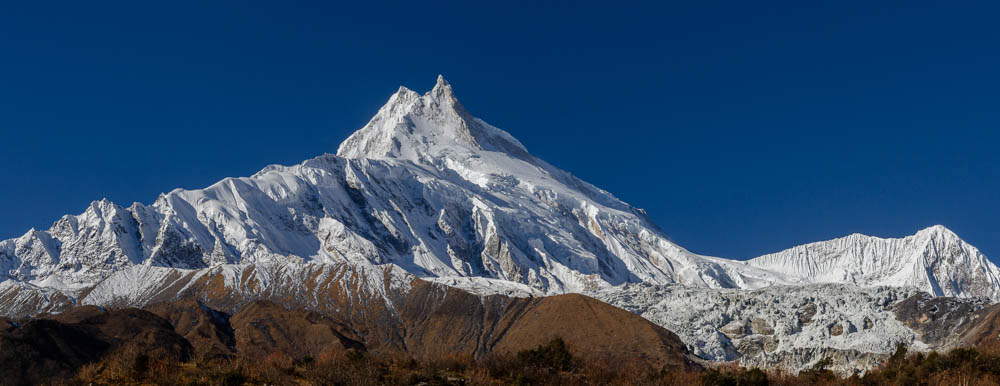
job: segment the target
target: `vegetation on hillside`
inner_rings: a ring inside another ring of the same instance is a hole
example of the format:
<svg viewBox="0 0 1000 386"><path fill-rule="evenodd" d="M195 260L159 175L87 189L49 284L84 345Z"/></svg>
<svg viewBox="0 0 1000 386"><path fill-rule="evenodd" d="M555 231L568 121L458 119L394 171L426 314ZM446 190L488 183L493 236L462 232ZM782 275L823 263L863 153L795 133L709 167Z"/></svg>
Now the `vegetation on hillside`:
<svg viewBox="0 0 1000 386"><path fill-rule="evenodd" d="M773 385L992 385L1000 383L1000 350L993 348L963 348L944 353L907 353L905 346L900 346L888 362L863 376L839 377L826 368L830 361L822 361L812 368L797 375L791 375L726 365L704 370L677 370L659 369L637 362L585 362L574 356L561 338L538 347L512 355L496 355L477 361L470 357L445 358L432 361L418 361L405 357L384 358L353 350L316 357L292 358L278 352L262 358L237 357L223 360L201 360L182 362L161 358L151 358L133 346L116 351L99 362L85 365L69 383L78 384L177 384L233 385L256 384L377 385L383 384L418 385L453 385L472 384L495 385L518 385L577 384L744 386Z"/></svg>

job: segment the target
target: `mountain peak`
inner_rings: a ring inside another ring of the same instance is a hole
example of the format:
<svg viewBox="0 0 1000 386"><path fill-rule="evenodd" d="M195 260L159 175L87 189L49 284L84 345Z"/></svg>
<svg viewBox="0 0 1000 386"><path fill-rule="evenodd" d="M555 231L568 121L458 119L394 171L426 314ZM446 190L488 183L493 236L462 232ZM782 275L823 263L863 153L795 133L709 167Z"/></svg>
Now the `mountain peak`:
<svg viewBox="0 0 1000 386"><path fill-rule="evenodd" d="M447 94L453 96L453 92L452 88L450 84L443 76L439 74L436 80L435 86L432 88L431 93L439 95Z"/></svg>
<svg viewBox="0 0 1000 386"><path fill-rule="evenodd" d="M941 235L953 237L959 237L955 233L948 228L939 224L928 227L917 232L918 235L924 235L928 234L935 235Z"/></svg>
<svg viewBox="0 0 1000 386"><path fill-rule="evenodd" d="M884 285L899 286L912 286L936 296L954 296L959 297L982 296L1000 299L1000 270L975 248L965 242L956 234L942 225L935 225L923 229L910 236L895 238L883 238L858 234L826 241L807 244L751 259L749 265L771 270L812 283L826 283L847 282L864 286Z"/></svg>
<svg viewBox="0 0 1000 386"><path fill-rule="evenodd" d="M366 125L354 133L339 146L337 155L346 158L398 158L411 160L420 163L427 162L446 154L466 154L484 151L502 152L520 159L531 158L522 144L509 134L474 117L460 104L451 85L439 74L435 86L423 96L402 86Z"/></svg>
<svg viewBox="0 0 1000 386"><path fill-rule="evenodd" d="M464 120L474 120L475 118L464 109L456 96L451 85L442 75L438 75L435 85L425 96L436 102L437 106L430 106L452 112Z"/></svg>

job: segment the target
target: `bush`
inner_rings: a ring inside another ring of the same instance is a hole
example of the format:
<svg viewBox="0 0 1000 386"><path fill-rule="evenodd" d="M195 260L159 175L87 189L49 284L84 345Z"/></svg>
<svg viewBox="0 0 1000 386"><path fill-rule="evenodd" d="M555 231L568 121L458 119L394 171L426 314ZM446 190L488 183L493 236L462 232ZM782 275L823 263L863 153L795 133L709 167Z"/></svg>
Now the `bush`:
<svg viewBox="0 0 1000 386"><path fill-rule="evenodd" d="M379 356L356 350L334 351L295 360L281 352L259 357L238 356L234 358L190 363L148 354L135 347L124 347L108 355L99 362L87 364L80 368L73 383L82 384L214 384L225 385L258 384L335 384L344 385L409 384L481 384L492 385L521 384L544 385L549 384L690 385L723 386L795 385L915 385L1000 384L1000 348L963 348L944 353L909 353L901 345L885 364L861 376L840 378L828 369L832 361L825 359L798 375L772 373L730 365L705 370L657 369L642 361L616 361L586 362L574 357L560 338L544 344L512 355L499 354L478 360L470 356L445 357L432 360L417 360L405 354Z"/></svg>
<svg viewBox="0 0 1000 386"><path fill-rule="evenodd" d="M569 371L574 369L577 365L576 361L568 350L564 341L560 338L556 338L547 344L543 345L531 350L522 351L517 354L517 358L521 365L525 367L534 367L554 370L557 371Z"/></svg>
<svg viewBox="0 0 1000 386"><path fill-rule="evenodd" d="M724 371L717 369L708 369L702 377L700 382L704 386L767 386L769 383L767 375L759 369L755 368L748 370L740 369L729 371Z"/></svg>

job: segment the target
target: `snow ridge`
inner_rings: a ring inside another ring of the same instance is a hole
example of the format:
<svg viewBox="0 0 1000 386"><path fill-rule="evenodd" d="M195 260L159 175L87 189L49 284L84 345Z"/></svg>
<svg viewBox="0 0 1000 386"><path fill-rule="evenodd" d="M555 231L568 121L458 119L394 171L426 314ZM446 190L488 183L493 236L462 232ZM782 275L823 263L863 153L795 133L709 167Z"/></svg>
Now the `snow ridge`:
<svg viewBox="0 0 1000 386"><path fill-rule="evenodd" d="M577 292L634 282L673 283L722 288L753 288L789 282L783 275L737 262L693 254L669 240L641 210L529 154L522 144L507 133L471 116L459 103L450 85L441 77L434 88L423 96L402 87L368 124L342 143L337 155L324 155L294 166L270 166L248 178L228 178L202 190L175 190L161 196L151 205L134 204L127 209L102 199L78 216L66 216L47 231L33 231L23 237L0 245L0 257L6 278L72 291L82 290L134 264L197 270L227 264L334 263L345 262L392 263L421 278L485 278L522 284L539 293ZM479 288L471 280L452 280Z"/></svg>
<svg viewBox="0 0 1000 386"><path fill-rule="evenodd" d="M863 286L887 285L896 286L912 286L936 296L967 297L985 297L996 300L1000 298L1000 270L985 257L979 250L960 239L957 235L940 224L920 231L913 236L886 239L856 234L828 241L801 245L776 253L762 256L748 261L750 265L796 277L807 283L845 283Z"/></svg>
<svg viewBox="0 0 1000 386"><path fill-rule="evenodd" d="M309 299L320 309L328 295L381 299L406 288L414 277L483 294L530 296L575 292L587 293L641 315L678 333L697 352L707 358L800 368L832 349L859 353L851 358L871 364L896 342L916 342L914 333L890 317L888 304L920 289L933 295L1000 300L1000 270L976 249L940 225L900 239L884 239L856 234L833 240L803 245L743 262L695 254L674 243L640 210L532 155L514 136L471 115L459 102L450 84L441 76L432 90L421 95L402 86L366 125L344 141L337 151L291 166L270 165L251 177L227 178L203 189L170 191L148 205L135 203L126 208L105 200L95 201L82 214L64 216L48 230L33 230L0 244L0 314L10 315L53 310L71 303L140 305L177 296L199 280L225 278L218 286L248 297L270 294ZM781 305L818 307L816 323L787 324Z"/></svg>
<svg viewBox="0 0 1000 386"><path fill-rule="evenodd" d="M419 277L432 278L481 292L557 293L590 291L627 283L680 284L697 287L755 289L779 284L846 283L867 286L882 284L916 287L937 295L1000 298L1000 271L980 253L940 225L903 239L881 239L858 235L802 246L743 262L693 254L670 240L641 210L533 156L511 135L471 115L459 102L450 84L441 76L432 90L422 95L401 87L368 123L341 144L336 155L324 155L294 166L273 165L248 178L228 178L201 190L176 190L162 195L151 205L135 204L125 208L105 200L95 202L78 216L65 216L46 231L31 230L22 237L0 242L0 278L76 293L94 285L114 273L138 265L198 270L228 264L341 263L394 264Z"/></svg>

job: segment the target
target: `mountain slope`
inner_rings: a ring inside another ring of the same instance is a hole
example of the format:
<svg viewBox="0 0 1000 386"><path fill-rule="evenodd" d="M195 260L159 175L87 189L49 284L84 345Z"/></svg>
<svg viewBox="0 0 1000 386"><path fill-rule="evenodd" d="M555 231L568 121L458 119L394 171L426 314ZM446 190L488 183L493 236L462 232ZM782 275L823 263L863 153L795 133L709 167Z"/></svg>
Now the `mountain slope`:
<svg viewBox="0 0 1000 386"><path fill-rule="evenodd" d="M104 200L94 202L79 216L65 216L46 231L31 230L20 238L0 241L0 278L16 283L6 286L7 296L43 293L38 291L13 291L26 285L52 289L72 299L115 273L137 266L201 269L224 265L361 262L374 265L392 263L417 276L482 292L557 293L591 291L626 283L681 284L698 287L755 289L777 284L838 283L912 285L938 295L1000 297L999 270L979 253L940 226L897 242L856 235L830 242L811 244L744 262L697 255L670 241L643 212L537 158L509 134L472 116L458 101L450 85L441 76L432 90L423 95L401 87L368 123L342 143L336 155L324 155L293 166L270 166L248 178L228 178L204 189L176 190L160 196L152 205L134 204L126 208Z"/></svg>
<svg viewBox="0 0 1000 386"><path fill-rule="evenodd" d="M966 243L945 227L939 225L922 230L914 235L902 238L886 239L856 234L833 240L797 246L780 252L759 257L748 261L750 265L796 277L807 283L845 283L863 286L885 285L898 286L911 286L936 296L955 296L960 297L977 296L1000 299L1000 270L974 247Z"/></svg>
<svg viewBox="0 0 1000 386"><path fill-rule="evenodd" d="M699 286L753 288L783 281L782 276L727 260L696 255L669 241L642 211L530 155L516 139L470 115L459 104L447 82L440 78L433 90L422 96L402 87L366 126L342 143L337 156L325 155L291 167L271 166L248 178L227 178L205 189L171 191L148 206L137 203L125 208L104 200L95 202L80 216L65 216L46 231L31 231L20 238L0 242L0 272L9 279L70 291L79 291L129 266L142 265L195 269L227 264L364 261L375 264L393 263L421 277L484 277L524 284L544 293L576 292L630 282L679 283Z"/></svg>
<svg viewBox="0 0 1000 386"><path fill-rule="evenodd" d="M133 309L104 312L87 309L72 320L58 320L44 319L32 320L5 330L0 330L0 372L4 376L0 383L7 385L36 384L48 384L54 380L72 375L78 367L117 350L127 347L140 347L148 357L167 357L176 360L188 360L192 354L192 345L175 332L172 326L166 321L149 312Z"/></svg>
<svg viewBox="0 0 1000 386"><path fill-rule="evenodd" d="M394 335L400 323L388 327L367 322L373 313L401 318L400 299L411 295L415 276L425 285L446 285L466 289L483 296L497 293L522 296L588 293L678 331L699 355L716 360L738 359L753 364L783 363L797 369L833 349L872 362L896 341L916 342L914 329L890 321L849 337L828 339L836 319L858 325L857 315L888 321L890 303L898 298L883 293L908 293L915 288L935 295L1000 300L1000 269L947 229L938 225L902 239L883 239L859 235L797 247L743 262L695 254L672 242L642 211L536 157L509 134L471 115L459 102L449 84L440 77L432 90L422 95L401 87L368 123L341 144L336 155L326 154L293 166L272 165L247 178L227 178L203 189L170 191L149 205L136 203L126 208L105 200L93 202L81 215L63 217L47 230L31 230L21 237L0 242L0 314L19 317L63 310L78 304L139 307L183 298L207 302L228 312L261 300L293 305L358 326L370 326L347 339L395 347L405 342ZM830 325L781 328L775 341L726 335L725 329L749 328L740 321L772 318L782 312L772 304L804 300L830 305ZM734 298L752 304L768 298L779 302L693 316L685 303L695 300L715 309ZM875 315L855 308L839 309L848 300L823 283L845 285L845 291L874 302ZM191 319L176 319L209 336L220 334L204 315L189 315ZM848 341L858 336L868 336L862 343ZM884 290L881 284L908 288ZM227 342L213 347L224 352Z"/></svg>
<svg viewBox="0 0 1000 386"><path fill-rule="evenodd" d="M281 276L275 272L290 267L257 267L241 271L240 280L230 280L232 271L218 270L200 276L168 273L161 276L174 278L149 287L167 288L182 283L184 287L174 298L148 305L142 300L118 297L114 307L79 306L18 323L1 320L0 333L0 372L11 376L0 383L50 382L106 355L130 355L121 349L137 349L140 355L154 360L163 356L182 361L197 357L201 366L210 358L232 358L265 362L270 355L286 355L290 361L360 351L381 358L411 358L425 363L464 358L482 359L516 354L560 338L575 357L590 361L636 362L673 370L698 368L677 336L639 316L582 295L571 294L537 298L513 298L501 295L481 296L411 277L388 265L382 271L348 264L337 264L336 277L317 276L302 287L317 288L325 295L325 312L316 311L311 299L275 291L254 292L261 278ZM384 292L344 294L365 286L359 279L391 282L393 277L410 279L406 286L384 286ZM296 267L301 271L323 272L324 267Z"/></svg>
<svg viewBox="0 0 1000 386"><path fill-rule="evenodd" d="M179 332L194 343L200 343L199 352L217 355L240 350L262 355L275 348L298 356L319 354L324 350L353 348L360 344L369 352L387 354L402 352L417 358L436 358L451 355L485 356L491 353L515 353L560 337L573 345L584 358L620 357L625 349L633 356L686 367L687 347L672 333L638 316L582 295L572 294L533 298L519 298L500 295L483 296L417 278L390 264L375 266L365 263L306 264L278 264L226 265L199 270L138 266L115 273L78 299L85 307L63 304L52 307L59 319L68 310L82 315L102 309L145 308L174 323ZM321 346L308 339L330 341Z"/></svg>

